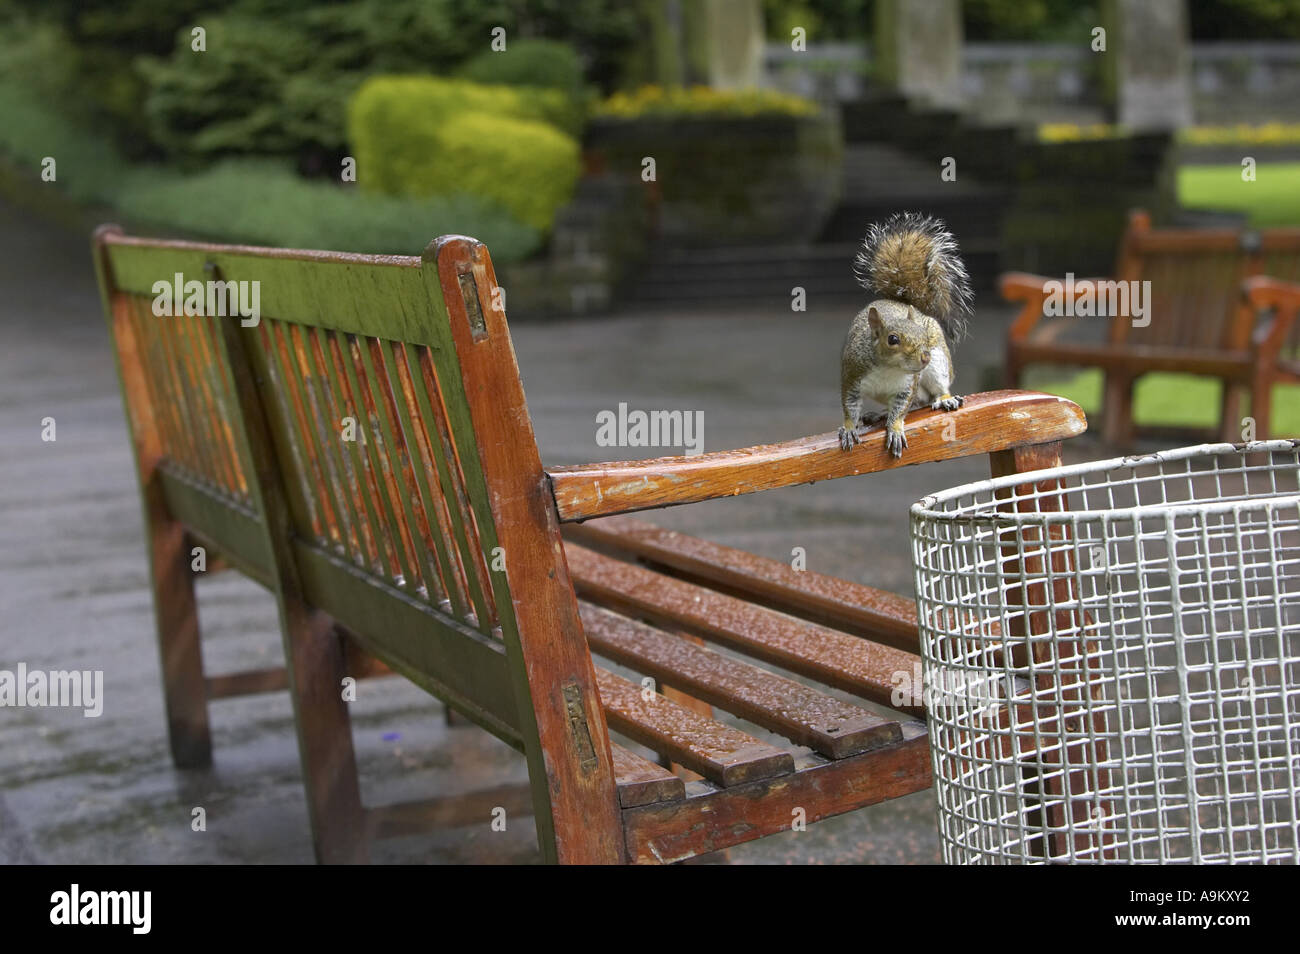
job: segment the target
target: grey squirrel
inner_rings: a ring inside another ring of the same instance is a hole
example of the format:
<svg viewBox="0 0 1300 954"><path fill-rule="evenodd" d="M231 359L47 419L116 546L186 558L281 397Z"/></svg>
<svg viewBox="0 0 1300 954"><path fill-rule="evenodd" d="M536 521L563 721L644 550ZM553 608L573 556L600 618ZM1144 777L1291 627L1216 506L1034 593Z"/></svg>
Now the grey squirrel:
<svg viewBox="0 0 1300 954"><path fill-rule="evenodd" d="M854 317L843 348L841 363L841 395L844 418L838 436L844 452L860 441L856 427L886 421L885 447L896 458L908 444L902 420L908 411L927 404L937 410L956 410L963 401L949 392L955 372L944 331L959 339L964 333L973 298L966 269L959 256L956 241L941 220L915 213L897 213L883 223L872 224L853 265L860 284L877 297ZM863 399L870 398L886 407L884 413L863 415Z"/></svg>

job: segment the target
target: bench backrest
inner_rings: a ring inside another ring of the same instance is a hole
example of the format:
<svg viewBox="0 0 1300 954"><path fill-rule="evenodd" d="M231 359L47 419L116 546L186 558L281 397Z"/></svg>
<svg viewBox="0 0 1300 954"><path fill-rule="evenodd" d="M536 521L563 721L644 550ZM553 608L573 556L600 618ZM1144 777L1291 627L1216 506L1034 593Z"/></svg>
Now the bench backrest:
<svg viewBox="0 0 1300 954"><path fill-rule="evenodd" d="M1152 229L1149 215L1141 210L1133 212L1119 252L1114 276L1121 280L1151 281L1150 324L1140 329L1122 321L1110 322L1112 343L1208 349L1244 349L1249 343L1253 316L1242 313L1241 281L1248 276L1264 274L1290 280L1300 279L1300 228L1240 229Z"/></svg>
<svg viewBox="0 0 1300 954"><path fill-rule="evenodd" d="M141 240L108 227L96 234L96 255L144 491L161 495L171 516L253 578L328 614L377 656L528 755L542 849L575 860L607 858L610 846L593 845L580 820L617 811L608 737L564 556L553 500L539 457L490 257L480 242L458 236L439 238L419 257L372 256ZM183 313L190 282L202 282L205 312L210 281L219 297L233 287L260 306L258 320Z"/></svg>

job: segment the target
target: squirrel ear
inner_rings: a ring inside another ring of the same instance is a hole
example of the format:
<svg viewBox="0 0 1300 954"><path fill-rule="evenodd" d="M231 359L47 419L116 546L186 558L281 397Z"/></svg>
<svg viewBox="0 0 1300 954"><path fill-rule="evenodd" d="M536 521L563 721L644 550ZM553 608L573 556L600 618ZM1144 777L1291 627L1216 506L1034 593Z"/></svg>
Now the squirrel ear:
<svg viewBox="0 0 1300 954"><path fill-rule="evenodd" d="M882 322L877 309L873 306L868 309L867 319L869 326L873 333L879 334L882 327Z"/></svg>

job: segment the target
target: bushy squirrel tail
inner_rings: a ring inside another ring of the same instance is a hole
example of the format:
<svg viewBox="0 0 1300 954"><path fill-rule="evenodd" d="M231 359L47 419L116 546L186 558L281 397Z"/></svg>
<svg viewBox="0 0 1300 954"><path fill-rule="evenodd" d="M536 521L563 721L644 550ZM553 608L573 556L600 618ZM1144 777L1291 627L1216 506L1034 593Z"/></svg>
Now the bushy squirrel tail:
<svg viewBox="0 0 1300 954"><path fill-rule="evenodd" d="M871 225L854 262L854 271L860 283L870 292L880 297L903 302L938 320L956 340L963 336L972 308L973 295L968 274L959 254L956 240L941 220L913 212L895 213L887 221Z"/></svg>

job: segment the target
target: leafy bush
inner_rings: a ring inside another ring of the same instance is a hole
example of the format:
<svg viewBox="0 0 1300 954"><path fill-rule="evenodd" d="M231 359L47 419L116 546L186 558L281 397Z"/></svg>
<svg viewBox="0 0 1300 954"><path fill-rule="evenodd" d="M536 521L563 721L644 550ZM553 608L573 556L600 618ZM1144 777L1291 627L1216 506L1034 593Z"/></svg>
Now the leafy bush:
<svg viewBox="0 0 1300 954"><path fill-rule="evenodd" d="M366 82L353 99L348 110L349 137L356 155L359 181L365 188L392 195L422 196L463 192L495 199L523 222L542 230L548 229L558 207L569 198L581 168L577 141L545 121L557 103L567 103L567 98L553 90L475 84L424 77L376 77Z"/></svg>
<svg viewBox="0 0 1300 954"><path fill-rule="evenodd" d="M31 90L6 79L0 79L0 115L5 118L0 124L0 155L19 169L29 173L34 180L40 175L43 158L50 157L56 161L56 178L52 186L60 189L76 201L85 203L109 201L118 183L127 175L127 164L117 153L110 138L87 129L84 125L50 109L45 101Z"/></svg>
<svg viewBox="0 0 1300 954"><path fill-rule="evenodd" d="M127 220L140 225L168 228L220 240L291 247L326 248L375 253L419 254L433 237L446 233L469 234L487 243L498 262L523 260L541 244L538 231L523 224L489 199L466 195L411 199L366 194L328 182L301 179L286 164L263 160L225 160L196 175L140 171L131 175L116 197L115 205Z"/></svg>
<svg viewBox="0 0 1300 954"><path fill-rule="evenodd" d="M486 50L468 61L459 71L460 77L477 83L543 87L559 90L575 96L580 93L583 83L583 66L577 53L567 44L552 40L540 39L523 39L508 42L504 51Z"/></svg>
<svg viewBox="0 0 1300 954"><path fill-rule="evenodd" d="M666 87L648 85L631 92L619 92L596 105L593 115L618 119L634 119L646 116L710 116L815 115L820 111L816 103L801 97L766 89L750 89L738 91L725 91L703 86L685 87Z"/></svg>

